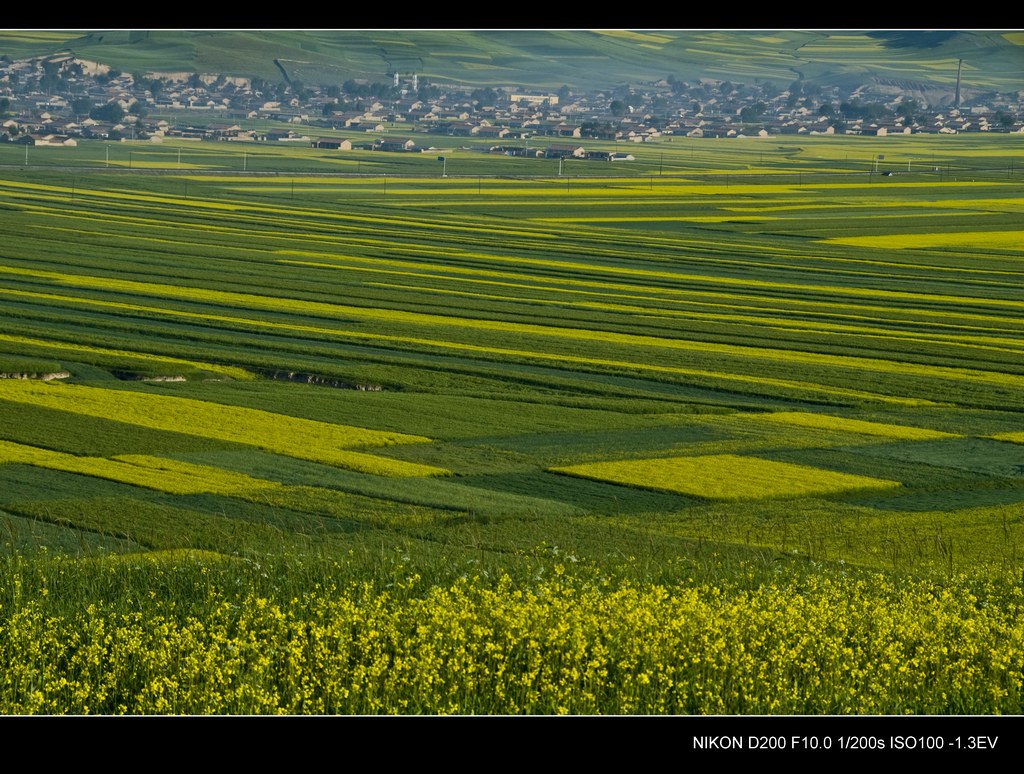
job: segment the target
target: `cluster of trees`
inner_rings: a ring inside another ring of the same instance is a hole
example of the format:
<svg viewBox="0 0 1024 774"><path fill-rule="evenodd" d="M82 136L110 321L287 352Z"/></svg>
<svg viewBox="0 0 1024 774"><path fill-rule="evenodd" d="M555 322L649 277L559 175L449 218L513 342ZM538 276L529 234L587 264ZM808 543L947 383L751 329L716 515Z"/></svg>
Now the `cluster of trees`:
<svg viewBox="0 0 1024 774"><path fill-rule="evenodd" d="M994 122L1005 129L1009 129L1014 126L1015 122L1014 116L1002 110L998 110L994 116Z"/></svg>
<svg viewBox="0 0 1024 774"><path fill-rule="evenodd" d="M585 137L599 139L613 139L619 127L611 122L606 121L602 122L594 120L584 121L580 124L581 135Z"/></svg>
<svg viewBox="0 0 1024 774"><path fill-rule="evenodd" d="M322 108L322 115L328 116L341 107L350 107L356 110L364 109L364 99L397 99L401 94L401 88L394 87L393 83L379 83L359 82L350 79L341 85L333 84L320 84L321 93L335 100L335 104L325 103ZM422 100L434 99L441 96L442 90L425 79L419 79L416 97Z"/></svg>
<svg viewBox="0 0 1024 774"><path fill-rule="evenodd" d="M392 84L359 82L351 79L344 82L341 87L341 91L347 96L353 98L397 98L401 91Z"/></svg>
<svg viewBox="0 0 1024 774"><path fill-rule="evenodd" d="M907 121L923 121L927 119L924 106L920 105L916 99L905 99L894 111L881 103L863 103L857 100L841 103L838 108L828 101L821 103L819 110L819 115L830 117L835 116L838 123L853 120L876 120L890 118L897 116Z"/></svg>
<svg viewBox="0 0 1024 774"><path fill-rule="evenodd" d="M875 120L890 117L893 115L892 111L883 104L879 103L862 103L857 100L850 102L842 102L839 107L839 112L848 120Z"/></svg>
<svg viewBox="0 0 1024 774"><path fill-rule="evenodd" d="M115 69L111 69L105 73L99 74L96 77L96 81L101 85L106 85L123 74L122 71Z"/></svg>
<svg viewBox="0 0 1024 774"><path fill-rule="evenodd" d="M144 90L149 91L153 98L157 99L160 93L165 87L165 82L159 78L147 78L142 72L134 72L133 79L136 85Z"/></svg>
<svg viewBox="0 0 1024 774"><path fill-rule="evenodd" d="M740 113L740 120L746 123L752 123L760 119L764 114L767 109L767 105L763 102L759 101L754 104L743 107Z"/></svg>
<svg viewBox="0 0 1024 774"><path fill-rule="evenodd" d="M490 87L476 89L471 93L470 98L475 107L484 107L496 105L499 100L499 94L494 88Z"/></svg>

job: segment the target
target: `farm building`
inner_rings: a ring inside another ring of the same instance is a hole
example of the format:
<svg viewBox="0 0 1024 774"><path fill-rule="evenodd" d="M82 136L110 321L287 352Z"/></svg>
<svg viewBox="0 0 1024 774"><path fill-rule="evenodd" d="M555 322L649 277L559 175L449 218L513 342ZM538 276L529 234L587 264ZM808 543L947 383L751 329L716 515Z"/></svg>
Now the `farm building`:
<svg viewBox="0 0 1024 774"><path fill-rule="evenodd" d="M586 152L585 148L581 146L562 144L553 144L546 149L545 154L545 158L583 158Z"/></svg>
<svg viewBox="0 0 1024 774"><path fill-rule="evenodd" d="M480 130L480 124L467 121L459 121L445 125L446 133L451 136L461 136L466 137L476 135Z"/></svg>
<svg viewBox="0 0 1024 774"><path fill-rule="evenodd" d="M20 141L32 145L42 147L50 146L53 147L73 147L77 146L77 141L67 136L50 134L32 134L25 136L29 139Z"/></svg>
<svg viewBox="0 0 1024 774"><path fill-rule="evenodd" d="M534 95L513 93L509 95L510 102L515 103L521 102L533 105L541 105L546 104L551 106L558 105L559 98L556 94Z"/></svg>
<svg viewBox="0 0 1024 774"><path fill-rule="evenodd" d="M319 149L344 150L352 150L352 145L351 141L347 139L322 137L312 140L311 147Z"/></svg>
<svg viewBox="0 0 1024 774"><path fill-rule="evenodd" d="M373 150L397 152L416 150L416 145L412 139L404 138L379 138L373 142Z"/></svg>
<svg viewBox="0 0 1024 774"><path fill-rule="evenodd" d="M491 138L502 139L509 135L510 131L507 127L499 126L480 126L478 130L477 135L482 138Z"/></svg>
<svg viewBox="0 0 1024 774"><path fill-rule="evenodd" d="M543 151L533 147L519 146L492 146L489 152L496 153L501 153L507 156L516 157L522 157L535 158L543 155Z"/></svg>

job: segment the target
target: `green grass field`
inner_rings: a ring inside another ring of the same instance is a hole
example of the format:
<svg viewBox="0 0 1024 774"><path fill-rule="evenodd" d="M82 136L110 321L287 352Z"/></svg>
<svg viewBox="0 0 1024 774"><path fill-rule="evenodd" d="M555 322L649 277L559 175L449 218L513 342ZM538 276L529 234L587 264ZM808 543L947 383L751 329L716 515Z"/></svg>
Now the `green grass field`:
<svg viewBox="0 0 1024 774"><path fill-rule="evenodd" d="M637 149L637 168L595 164L562 179L540 163L454 151L445 180L432 160L369 153L381 176L363 174L302 148L275 152L276 169L228 175L250 151L225 144L189 146L198 164L178 171L172 148L117 147L117 153L161 154L162 172L103 168L103 144L56 150L46 163L22 164L23 150L0 149L0 375L70 373L59 379L0 379L0 651L3 659L71 664L74 695L57 690L58 672L34 684L26 671L0 680L0 712L405 712L1020 713L1022 692L1019 582L1024 564L1024 289L1019 268L1022 146L1015 136L882 139L897 175L880 178L869 167L879 139L831 138L675 142ZM159 616L168 638L213 654L241 631L234 610L249 596L254 642L278 643L297 675L321 665L324 684L293 681L256 656L222 673L224 704L185 689L213 679L207 666L177 662L139 630L134 615ZM787 633L765 643L752 627L730 635L673 631L665 615L709 616L715 598ZM849 660L835 654L830 684L795 666L811 647L787 616L802 603L826 643L852 642ZM652 650L616 638L611 651L581 652L601 615L642 618ZM108 677L88 664L87 651L61 652L64 627L107 627L128 639L99 652ZM919 663L907 657L908 605L953 581L973 598L933 596L935 626L918 631ZM326 667L333 652L393 654L340 676ZM934 631L955 631L940 680L927 680ZM869 621L842 612L876 606L888 639L869 647ZM870 671L909 665L911 673L886 686L862 679ZM390 644L344 638L365 624L394 634ZM761 684L740 645L775 665ZM1000 619L978 623L978 600L1001 601ZM323 653L289 628L317 624ZM464 650L438 645L450 626L462 627ZM133 636L148 653L118 672ZM715 667L710 671L666 660L683 651ZM418 649L394 651L413 619ZM193 624L216 621L220 639L204 640ZM412 674L440 674L435 698ZM535 649L527 633L545 628L551 647ZM561 604L581 618L558 629ZM479 683L453 676L473 663Z"/></svg>

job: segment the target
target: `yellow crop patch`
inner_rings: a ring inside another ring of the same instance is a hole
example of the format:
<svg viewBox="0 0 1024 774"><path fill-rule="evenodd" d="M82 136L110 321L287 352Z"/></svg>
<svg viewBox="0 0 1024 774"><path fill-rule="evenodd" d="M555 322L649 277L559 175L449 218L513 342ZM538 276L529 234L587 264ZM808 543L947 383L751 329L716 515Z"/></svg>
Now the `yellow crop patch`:
<svg viewBox="0 0 1024 774"><path fill-rule="evenodd" d="M180 567L183 563L222 564L241 561L237 556L231 556L213 551L200 549L164 549L162 550L149 550L144 552L118 553L84 557L75 561L82 564L101 564L105 565L142 564L171 568Z"/></svg>
<svg viewBox="0 0 1024 774"><path fill-rule="evenodd" d="M64 42L75 36L74 34L65 32L55 31L38 31L18 30L16 31L5 31L0 35L0 39L6 42L16 41L21 42L40 42L44 41L53 42Z"/></svg>
<svg viewBox="0 0 1024 774"><path fill-rule="evenodd" d="M891 249L923 249L941 247L1009 249L1019 250L1024 241L1024 231L971 231L932 233L900 234L830 238L822 241L833 244Z"/></svg>
<svg viewBox="0 0 1024 774"><path fill-rule="evenodd" d="M756 420L795 426L855 433L904 440L929 440L960 437L955 434L923 428L852 419L823 414L804 412L775 412L775 413L751 415Z"/></svg>
<svg viewBox="0 0 1024 774"><path fill-rule="evenodd" d="M1024 432L1008 432L993 435L989 437L998 440L1015 443L1024 444Z"/></svg>
<svg viewBox="0 0 1024 774"><path fill-rule="evenodd" d="M631 40L641 43L654 44L659 44L663 45L674 40L671 36L659 33L645 32L639 32L627 30L591 30L599 35Z"/></svg>
<svg viewBox="0 0 1024 774"><path fill-rule="evenodd" d="M357 448L430 441L425 437L316 421L263 411L165 395L74 385L60 385L60 389L46 389L49 385L5 379L0 385L0 399L114 420L144 427L245 444L292 457L380 475L411 476L446 475L448 470L350 451Z"/></svg>
<svg viewBox="0 0 1024 774"><path fill-rule="evenodd" d="M635 216L557 217L535 218L536 222L601 223L659 222L699 222L714 223L735 220L735 215L728 215L712 216ZM748 220L764 221L777 219L769 216L759 215L753 215L746 218Z"/></svg>
<svg viewBox="0 0 1024 774"><path fill-rule="evenodd" d="M86 457L0 440L0 463L22 464L85 475L143 487L177 495L203 494L240 495L281 486L278 482L254 478L247 475L209 466L187 463L145 455L125 455L112 458Z"/></svg>
<svg viewBox="0 0 1024 774"><path fill-rule="evenodd" d="M116 470L126 481L178 494L205 493L228 495L239 495L279 487L279 482L255 478L248 475L211 466L189 463L147 455L121 455L111 458L111 462L118 463Z"/></svg>
<svg viewBox="0 0 1024 774"><path fill-rule="evenodd" d="M716 500L750 500L836 494L862 490L892 489L902 486L899 482L820 469L808 466L729 454L601 462L550 469L556 472L589 479Z"/></svg>

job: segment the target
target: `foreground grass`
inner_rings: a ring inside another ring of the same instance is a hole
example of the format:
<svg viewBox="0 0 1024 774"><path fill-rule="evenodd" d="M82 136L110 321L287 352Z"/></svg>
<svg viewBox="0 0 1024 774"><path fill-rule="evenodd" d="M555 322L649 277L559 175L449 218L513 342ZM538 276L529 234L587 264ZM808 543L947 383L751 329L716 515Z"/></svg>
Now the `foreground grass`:
<svg viewBox="0 0 1024 774"><path fill-rule="evenodd" d="M1016 580L958 576L939 581L850 574L843 568L744 565L716 579L683 559L648 576L597 565L549 547L508 570L465 562L422 565L399 552L370 566L351 553L345 562L292 558L260 562L200 553L125 555L98 560L7 557L0 579L0 712L8 714L670 714L1019 714L1024 706L1024 590Z"/></svg>

